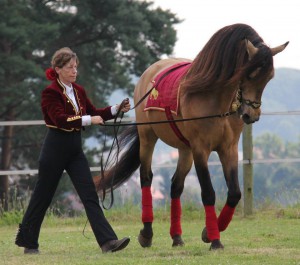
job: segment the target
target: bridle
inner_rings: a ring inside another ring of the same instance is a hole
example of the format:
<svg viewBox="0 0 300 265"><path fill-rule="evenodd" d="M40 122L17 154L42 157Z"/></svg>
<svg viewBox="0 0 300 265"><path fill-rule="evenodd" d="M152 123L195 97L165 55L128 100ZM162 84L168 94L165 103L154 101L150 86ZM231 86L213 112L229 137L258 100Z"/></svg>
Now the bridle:
<svg viewBox="0 0 300 265"><path fill-rule="evenodd" d="M242 102L247 105L253 108L253 109L257 109L260 108L262 103L261 104L261 100L260 102L248 100L247 99L243 99Z"/></svg>
<svg viewBox="0 0 300 265"><path fill-rule="evenodd" d="M248 99L244 99L242 95L242 81L240 81L239 84L238 90L237 90L235 98L235 101L233 102L231 107L233 111L237 111L240 108L242 104L244 104L254 109L257 109L261 107L262 103L261 101L252 101Z"/></svg>

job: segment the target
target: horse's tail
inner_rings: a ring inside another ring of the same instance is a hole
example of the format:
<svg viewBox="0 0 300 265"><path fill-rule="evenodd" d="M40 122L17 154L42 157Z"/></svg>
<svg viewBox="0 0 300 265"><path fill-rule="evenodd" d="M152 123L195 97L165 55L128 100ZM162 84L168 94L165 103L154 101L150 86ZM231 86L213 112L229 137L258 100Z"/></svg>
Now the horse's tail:
<svg viewBox="0 0 300 265"><path fill-rule="evenodd" d="M104 172L103 176L98 176L94 177L94 181L97 191L101 191L108 190L112 188L115 189L127 181L138 168L140 165L139 151L140 147L139 134L138 136L137 126L132 125L122 132L118 138L117 145L118 143L116 152L122 153L116 164L109 169ZM117 155L115 153L115 158Z"/></svg>

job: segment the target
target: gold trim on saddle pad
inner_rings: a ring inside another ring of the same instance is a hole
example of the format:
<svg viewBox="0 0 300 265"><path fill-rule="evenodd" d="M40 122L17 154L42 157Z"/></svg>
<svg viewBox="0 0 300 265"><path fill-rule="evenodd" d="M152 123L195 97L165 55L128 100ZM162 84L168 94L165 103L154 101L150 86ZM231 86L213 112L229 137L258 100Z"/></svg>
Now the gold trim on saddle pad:
<svg viewBox="0 0 300 265"><path fill-rule="evenodd" d="M150 94L150 99L155 100L157 99L159 94L158 90L155 89L157 88L153 88L151 93Z"/></svg>

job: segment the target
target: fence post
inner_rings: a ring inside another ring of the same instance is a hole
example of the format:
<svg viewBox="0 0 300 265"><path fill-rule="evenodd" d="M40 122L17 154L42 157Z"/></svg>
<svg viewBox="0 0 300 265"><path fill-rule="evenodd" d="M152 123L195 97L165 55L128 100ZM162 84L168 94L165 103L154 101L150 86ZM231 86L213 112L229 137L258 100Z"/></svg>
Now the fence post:
<svg viewBox="0 0 300 265"><path fill-rule="evenodd" d="M252 162L253 156L252 130L252 124L248 124L250 125L245 125L243 131L243 160L249 161L243 164L243 176L244 196L244 216L252 215L253 211L253 166Z"/></svg>

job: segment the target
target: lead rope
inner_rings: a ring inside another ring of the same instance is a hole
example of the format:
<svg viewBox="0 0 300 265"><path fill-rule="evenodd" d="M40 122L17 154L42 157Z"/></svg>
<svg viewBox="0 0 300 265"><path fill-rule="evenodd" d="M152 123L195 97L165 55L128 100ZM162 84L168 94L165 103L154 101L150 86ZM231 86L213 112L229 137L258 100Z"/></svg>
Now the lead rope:
<svg viewBox="0 0 300 265"><path fill-rule="evenodd" d="M155 124L168 123L172 123L188 121L204 119L220 117L220 118L229 116L236 113L236 109L225 113L200 117L180 119L176 120L168 120L149 122L122 123L121 124L124 114L121 110L127 103L128 105L129 99L127 98L122 101L120 105L117 113L114 120L113 124L104 124L101 126L108 127L114 127L114 137L113 142L110 149L109 154L106 160L105 166L103 166L103 155L105 147L106 139L106 132L105 134L105 138L104 142L103 149L100 161L101 180L104 180L105 175L104 174L111 154L116 141L117 150L116 153L116 165L118 164L119 156L119 146L118 139L117 135L120 128L125 126L144 125ZM158 86L162 79L173 71L190 63L186 63L177 66L169 70L161 76L155 85L153 85L151 89L144 94L142 98L138 101L136 105L131 108L130 110L134 109L141 104L152 91L156 87ZM103 194L102 199L100 196L101 203L103 208L107 210L111 208L114 202L113 185L114 180L115 176L115 171L113 177L111 178L110 189L111 198L109 206L107 207L103 204L106 196L106 190L104 185L103 190L102 189ZM121 114L120 118L117 124L117 119L119 118L120 112Z"/></svg>
<svg viewBox="0 0 300 265"><path fill-rule="evenodd" d="M106 132L105 135L105 139L103 147L103 149L100 161L101 177L102 180L104 180L105 175L104 173L108 164L110 157L115 145L117 148L115 165L117 165L119 160L119 144L117 135L120 128L121 122L124 115L124 113L122 110L125 105L129 103L129 99L127 98L123 100L119 106L117 113L115 116L114 121L114 135L113 142L110 148L108 156L105 163L105 166L103 166L103 155L105 147L106 139ZM114 182L115 175L115 171L114 170L113 177L111 178L110 189L111 198L109 206L107 208L104 204L104 202L106 195L106 190L104 185L103 190L102 189L103 194L102 198L100 197L101 202L102 206L105 210L110 210L114 202L113 184ZM118 117L119 121L117 122Z"/></svg>
<svg viewBox="0 0 300 265"><path fill-rule="evenodd" d="M118 163L119 157L118 159L119 153L119 145L117 136L120 126L119 126L123 117L124 113L124 112L121 111L123 107L127 104L128 104L129 100L130 99L126 98L121 103L115 116L114 123L114 137L113 142L110 148L109 154L103 167L103 157L106 144L106 138L107 132L106 134L106 129L105 127L104 138L105 136L104 140L100 161L100 167L101 179L103 178L104 180L104 173L109 161L110 156L112 152L112 150L116 141L117 151L116 160L116 164ZM110 187L111 199L109 206L107 208L104 204L105 196L106 195L105 186L103 189L103 198L100 197L101 204L104 209L109 210L112 206L114 202L113 185L113 183L115 175L113 175L113 176ZM88 219L87 219L84 226L82 233L85 238L89 239L90 238L85 235L85 231L88 221ZM120 120L118 124L117 125L117 120L120 115Z"/></svg>
<svg viewBox="0 0 300 265"><path fill-rule="evenodd" d="M116 143L117 148L116 155L116 165L118 164L119 156L119 148L118 139L117 135L120 127L125 125L126 124L121 124L122 119L125 113L120 110L124 107L123 106L129 103L129 98L125 98L121 103L112 125L107 125L103 124L102 126L108 127L109 126L114 127L114 137L113 142L110 149L109 154L106 160L105 166L103 168L103 156L106 139L106 134L105 132L105 137L102 154L101 153L100 166L101 177L100 182L102 179L103 181L105 176L104 173L114 146L115 141ZM189 64L189 62L187 63L181 64L177 66L172 68L163 74L159 79L155 85L153 85L151 89L144 94L142 98L138 101L136 105L131 108L130 110L134 109L142 103L152 91L163 79L166 76L177 69ZM103 194L102 199L100 196L101 203L103 208L107 210L111 209L112 206L114 202L113 183L115 176L115 171L114 174L111 180L110 186L110 190L111 198L109 206L107 208L104 204L104 202L106 195L106 190L104 185L102 192ZM119 116L121 112L121 115L118 123L117 124L117 119ZM135 124L131 124L129 125L133 125Z"/></svg>
<svg viewBox="0 0 300 265"><path fill-rule="evenodd" d="M103 166L103 155L105 147L106 141L106 132L102 151L100 162L101 172L101 179L104 179L104 172L108 163L115 141L117 146L116 166L118 162L119 150L119 146L117 136L120 127L127 126L155 124L175 122L180 122L196 120L203 119L220 117L220 118L229 116L237 112L237 110L240 106L241 96L241 92L239 88L236 97L236 104L238 101L238 104L232 106L233 111L225 112L227 113L206 116L200 117L181 119L171 121L167 120L151 122L145 122L125 123L121 123L123 118L124 114L121 110L125 104L129 103L129 99L127 98L122 101L120 105L114 120L114 124L104 124L100 126L109 127L114 126L114 137L113 142L110 149L109 154L104 167ZM111 196L111 201L108 207L105 207L104 203L106 192L104 186L103 191L103 199L100 198L103 209L109 210L112 206L114 201L113 186L113 181L115 176L115 172L111 182L110 188ZM154 84L151 89L140 99L134 107L130 109L131 111L141 104L146 97L150 94L155 87ZM183 64L178 66L171 69L161 76L156 85L156 86L160 83L163 78L173 71L185 65L187 65ZM85 229L87 225L88 218L83 229L83 236L89 239L85 234ZM119 121L117 125L116 123L117 119L121 112L121 116Z"/></svg>
<svg viewBox="0 0 300 265"><path fill-rule="evenodd" d="M170 74L172 72L180 68L189 64L190 64L190 62L186 62L188 63L181 64L177 66L170 69L163 74L159 79L155 85L155 80L154 82L153 80L154 84L151 89L144 94L144 95L131 110L135 109L135 108L141 104L144 100L152 91L156 86L157 88L159 84L163 79L163 78Z"/></svg>
<svg viewBox="0 0 300 265"><path fill-rule="evenodd" d="M101 179L105 180L104 179L104 173L114 146L115 142L117 147L116 160L116 165L118 164L119 156L119 146L118 139L117 135L120 127L128 126L145 125L153 124L170 123L182 122L187 121L198 120L202 119L215 118L219 117L220 118L229 116L235 113L240 105L236 106L232 106L234 111L229 111L224 113L199 117L174 120L168 120L149 122L122 123L121 122L124 115L124 112L121 111L124 105L128 104L129 100L128 98L123 100L119 107L118 111L115 117L113 124L104 124L101 126L108 127L114 127L114 137L113 142L110 149L109 154L104 167L103 166L103 155L106 139L106 132L105 135L105 139L102 153L100 161L101 175ZM156 87L157 87L164 77L179 68L191 63L189 61L188 63L182 64L170 69L162 75L159 79L156 84L154 84L150 90L146 92L140 100L130 110L134 109L142 103L152 91ZM115 176L115 171L111 181L110 186L111 200L109 206L105 208L104 202L106 194L106 190L104 185L103 192L103 198L101 199L102 207L107 210L111 208L113 204L114 200L113 187L113 183ZM236 100L239 102L241 96L238 91ZM117 120L121 112L121 116L119 121L117 124Z"/></svg>
<svg viewBox="0 0 300 265"><path fill-rule="evenodd" d="M198 117L190 118L186 118L175 120L169 121L171 120L167 120L148 122L138 122L126 123L122 123L118 124L119 127L127 126L146 125L157 124L168 123L172 123L189 121L205 119L214 118L221 118L230 116L236 113L236 111L230 111L224 113L212 115ZM101 125L107 127L112 127L117 126L114 124L104 124L106 125Z"/></svg>

